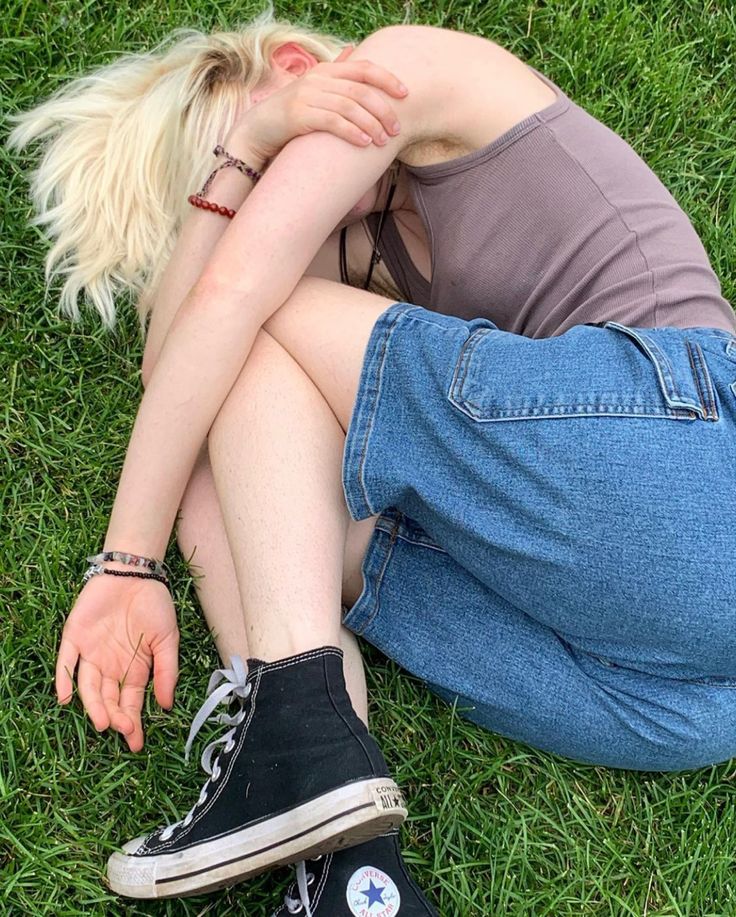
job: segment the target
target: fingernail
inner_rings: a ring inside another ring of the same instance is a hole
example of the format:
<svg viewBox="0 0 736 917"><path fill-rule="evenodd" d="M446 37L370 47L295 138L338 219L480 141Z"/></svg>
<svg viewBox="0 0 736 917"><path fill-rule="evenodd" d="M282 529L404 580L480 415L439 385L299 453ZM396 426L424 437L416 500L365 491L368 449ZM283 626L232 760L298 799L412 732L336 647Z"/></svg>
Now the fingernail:
<svg viewBox="0 0 736 917"><path fill-rule="evenodd" d="M399 122L395 122L392 126L392 130L394 134L398 134L400 131L400 126Z"/></svg>
<svg viewBox="0 0 736 917"><path fill-rule="evenodd" d="M381 144L386 143L388 139L388 135L384 132L381 132L378 139Z"/></svg>
<svg viewBox="0 0 736 917"><path fill-rule="evenodd" d="M361 138L364 143L370 143L371 139L370 135L363 133L362 132L361 137Z"/></svg>
<svg viewBox="0 0 736 917"><path fill-rule="evenodd" d="M402 83L399 83L398 87L400 92L406 93L408 92L408 88Z"/></svg>

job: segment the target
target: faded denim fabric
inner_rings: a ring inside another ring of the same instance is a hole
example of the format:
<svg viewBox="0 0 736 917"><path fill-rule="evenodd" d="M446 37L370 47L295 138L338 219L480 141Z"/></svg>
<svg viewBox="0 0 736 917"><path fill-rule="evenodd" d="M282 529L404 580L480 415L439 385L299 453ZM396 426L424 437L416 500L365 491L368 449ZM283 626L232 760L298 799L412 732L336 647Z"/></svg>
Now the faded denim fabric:
<svg viewBox="0 0 736 917"><path fill-rule="evenodd" d="M736 336L714 328L632 328L613 322L577 326L554 338L533 339L506 332L484 317L468 321L397 301L378 317L365 352L358 395L347 434L342 472L345 497L353 520L380 514L363 566L364 590L343 622L452 703L467 717L496 732L586 763L646 770L680 770L727 760L736 750Z"/></svg>

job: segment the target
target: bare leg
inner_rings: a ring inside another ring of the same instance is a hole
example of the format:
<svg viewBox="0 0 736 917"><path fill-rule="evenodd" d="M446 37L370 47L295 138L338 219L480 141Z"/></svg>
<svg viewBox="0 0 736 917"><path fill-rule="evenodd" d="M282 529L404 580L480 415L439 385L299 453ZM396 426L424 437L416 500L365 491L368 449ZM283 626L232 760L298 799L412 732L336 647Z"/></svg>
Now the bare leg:
<svg viewBox="0 0 736 917"><path fill-rule="evenodd" d="M198 599L224 665L229 666L232 655L240 655L244 660L249 657L243 614L232 557L213 480L207 445L205 443L195 465L181 503L177 525L177 539L183 558L189 563Z"/></svg>
<svg viewBox="0 0 736 917"><path fill-rule="evenodd" d="M348 518L339 473L344 443L343 432L320 392L285 350L264 331L260 331L239 376L209 433L209 450L213 473L236 570L251 655L270 661L329 644L339 645L343 566Z"/></svg>
<svg viewBox="0 0 736 917"><path fill-rule="evenodd" d="M340 619L349 518L342 489L341 474L344 435L352 409L367 339L377 317L392 301L319 278L304 278L286 303L260 331L242 371L210 429L209 452L216 487L235 566L250 653L270 661L340 641ZM354 569L348 573L348 592L360 591ZM366 525L348 550L366 539ZM272 337L272 332L288 342L283 346Z"/></svg>
<svg viewBox="0 0 736 917"><path fill-rule="evenodd" d="M214 481L207 447L201 452L182 500L177 527L177 540L183 556L191 564L198 598L224 664L228 665L233 654L246 658L250 655L241 600L232 556ZM344 550L342 599L349 606L354 603L362 588L361 564L373 529L374 518L359 523L349 520L349 530ZM345 652L345 675L353 706L367 723L367 707L365 681L360 652L354 636L344 628L340 628L339 642ZM270 400L274 385L288 384L288 371L299 373L303 377L301 384L313 385L289 356L282 352L282 370L275 380L266 373L255 374L248 396L255 402L262 396ZM303 415L298 418L298 438L309 426L308 416ZM280 415L269 420L272 424L286 419Z"/></svg>

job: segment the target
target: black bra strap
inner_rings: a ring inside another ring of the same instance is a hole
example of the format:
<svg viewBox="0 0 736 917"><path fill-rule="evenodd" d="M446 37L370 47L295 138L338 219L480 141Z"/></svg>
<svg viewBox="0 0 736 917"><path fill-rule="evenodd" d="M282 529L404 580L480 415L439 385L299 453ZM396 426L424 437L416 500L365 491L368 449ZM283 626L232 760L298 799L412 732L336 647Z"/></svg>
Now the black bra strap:
<svg viewBox="0 0 736 917"><path fill-rule="evenodd" d="M381 255L378 251L377 247L381 234L384 222L395 192L397 184L396 178L398 170L396 162L392 166L392 181L385 205L380 217L374 241L368 274L362 289L368 289L375 265L380 261ZM340 230L339 249L339 261L341 282L349 285L347 262L346 243L347 225Z"/></svg>
<svg viewBox="0 0 736 917"><path fill-rule="evenodd" d="M346 253L346 241L347 225L340 230L339 251L340 275L342 284L348 284L347 258Z"/></svg>
<svg viewBox="0 0 736 917"><path fill-rule="evenodd" d="M382 212L378 225L368 273L362 289L368 289L372 275L375 266L381 258L381 254L378 251L378 242L380 238L386 216L396 189L396 182L392 181L385 206Z"/></svg>

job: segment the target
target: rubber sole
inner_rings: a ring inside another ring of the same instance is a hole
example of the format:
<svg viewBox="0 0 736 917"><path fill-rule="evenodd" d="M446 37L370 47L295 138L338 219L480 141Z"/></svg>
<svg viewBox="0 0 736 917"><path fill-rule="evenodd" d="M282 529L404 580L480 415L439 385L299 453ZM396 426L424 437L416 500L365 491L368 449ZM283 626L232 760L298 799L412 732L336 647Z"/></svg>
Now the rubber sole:
<svg viewBox="0 0 736 917"><path fill-rule="evenodd" d="M316 798L294 809L241 830L178 852L139 856L117 852L109 858L107 873L110 888L121 896L146 899L190 896L227 887L278 865L285 865L363 843L400 825L408 815L402 792L390 778L376 778L346 785Z"/></svg>

